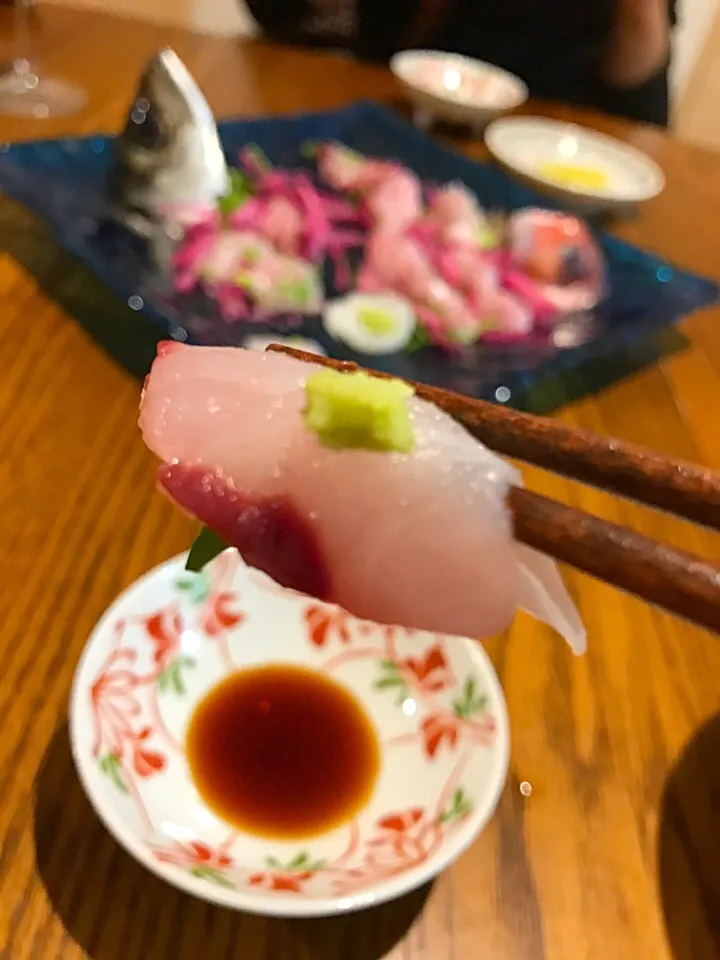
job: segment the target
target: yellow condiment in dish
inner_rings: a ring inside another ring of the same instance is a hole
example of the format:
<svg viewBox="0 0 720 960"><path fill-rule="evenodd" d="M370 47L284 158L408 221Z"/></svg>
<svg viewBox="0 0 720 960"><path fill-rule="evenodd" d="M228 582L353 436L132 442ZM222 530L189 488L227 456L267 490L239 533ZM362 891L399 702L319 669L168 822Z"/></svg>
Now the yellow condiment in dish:
<svg viewBox="0 0 720 960"><path fill-rule="evenodd" d="M574 188L595 190L606 188L609 184L609 177L601 168L553 162L549 161L540 165L539 171L542 176L559 184Z"/></svg>

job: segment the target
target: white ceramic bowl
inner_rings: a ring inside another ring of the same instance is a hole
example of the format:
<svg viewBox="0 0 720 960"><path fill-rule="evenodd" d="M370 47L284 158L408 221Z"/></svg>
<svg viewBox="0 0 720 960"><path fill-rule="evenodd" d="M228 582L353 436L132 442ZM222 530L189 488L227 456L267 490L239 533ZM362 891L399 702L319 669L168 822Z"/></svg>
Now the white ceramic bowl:
<svg viewBox="0 0 720 960"><path fill-rule="evenodd" d="M661 169L645 154L615 139L573 124L532 117L510 117L497 120L486 129L485 138L489 150L498 161L521 178L566 204L584 209L598 210L628 207L655 197L664 189L665 178ZM553 175L552 169L590 172L590 177L599 173L606 179L603 184L592 185L568 182Z"/></svg>
<svg viewBox="0 0 720 960"><path fill-rule="evenodd" d="M200 574L186 574L183 555L141 577L111 606L91 635L77 669L70 705L70 731L75 762L88 797L111 833L135 858L166 881L194 895L230 907L268 915L305 916L345 912L389 900L419 886L443 870L468 847L492 815L507 777L509 742L505 703L496 675L479 643L383 627L351 618L337 608L282 589L265 576L246 567L234 551L226 551ZM355 820L327 834L298 842L273 841L240 832L218 819L203 802L192 781L185 752L185 732L196 702L229 673L253 665L278 662L304 665L344 684L362 703L380 736L381 767L374 793Z"/></svg>
<svg viewBox="0 0 720 960"><path fill-rule="evenodd" d="M453 123L468 124L478 131L499 115L524 103L528 98L528 88L520 78L488 63L459 55L426 50L411 50L396 54L391 60L391 68L417 111L416 121L425 124L435 119Z"/></svg>

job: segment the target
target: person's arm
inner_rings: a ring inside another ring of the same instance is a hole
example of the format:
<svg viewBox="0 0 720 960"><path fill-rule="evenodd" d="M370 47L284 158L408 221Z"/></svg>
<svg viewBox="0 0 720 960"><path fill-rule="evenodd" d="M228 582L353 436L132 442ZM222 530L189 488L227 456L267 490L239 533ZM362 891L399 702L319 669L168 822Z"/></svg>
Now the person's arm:
<svg viewBox="0 0 720 960"><path fill-rule="evenodd" d="M630 89L641 86L661 71L667 64L670 48L670 18L667 0L618 0L615 22L603 52L600 69L600 78L606 84L619 90Z"/></svg>
<svg viewBox="0 0 720 960"><path fill-rule="evenodd" d="M667 126L669 117L668 79L667 72L670 54L670 36L674 18L674 3L668 4L667 0L618 0L613 26L602 50L592 96L593 104L601 110L633 120Z"/></svg>
<svg viewBox="0 0 720 960"><path fill-rule="evenodd" d="M330 47L346 47L349 38L343 31L335 31L332 22L326 27L323 21L325 17L331 18L338 10L338 0L245 0L246 5L266 36L274 41L295 45L325 48Z"/></svg>
<svg viewBox="0 0 720 960"><path fill-rule="evenodd" d="M309 0L244 0L251 14L263 31L271 36L282 35L295 32L304 19L308 16L312 9Z"/></svg>

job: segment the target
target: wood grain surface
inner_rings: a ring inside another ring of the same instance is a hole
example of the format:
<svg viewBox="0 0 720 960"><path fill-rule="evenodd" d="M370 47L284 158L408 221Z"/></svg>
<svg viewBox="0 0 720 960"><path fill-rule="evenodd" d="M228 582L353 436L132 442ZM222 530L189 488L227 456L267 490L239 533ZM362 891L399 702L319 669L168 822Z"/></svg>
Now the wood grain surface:
<svg viewBox="0 0 720 960"><path fill-rule="evenodd" d="M0 956L6 960L381 960L606 960L612 958L715 960L720 956L720 639L571 570L566 577L588 627L588 656L575 660L552 633L521 615L509 634L486 644L507 694L513 739L511 775L496 817L468 853L429 889L373 912L327 921L295 922L261 919L217 909L178 893L144 871L111 840L85 800L72 766L65 717L73 670L91 627L110 601L139 574L188 545L194 526L153 490L153 462L135 429L139 383L115 363L72 317L94 314L99 339L109 343L129 318L113 309L102 288L55 248L36 221L6 201L0 205L0 652ZM335 106L364 96L392 105L398 93L385 71L325 57L197 36L86 13L41 8L37 44L46 67L83 83L91 93L88 108L76 117L38 123L0 118L0 141L77 132L118 130L140 64L159 46L170 42L193 68L219 115L249 115ZM682 324L690 348L558 413L562 420L719 468L720 311L695 315ZM616 231L684 266L720 277L720 156L684 145L655 131L545 107L616 134L651 153L668 175L668 190ZM718 557L718 535L534 469L525 471L530 488L709 557ZM146 340L136 348L148 360L153 346ZM530 797L520 795L520 781L533 785ZM471 155L482 155L480 144L463 146ZM0 20L0 39L7 39L7 21Z"/></svg>

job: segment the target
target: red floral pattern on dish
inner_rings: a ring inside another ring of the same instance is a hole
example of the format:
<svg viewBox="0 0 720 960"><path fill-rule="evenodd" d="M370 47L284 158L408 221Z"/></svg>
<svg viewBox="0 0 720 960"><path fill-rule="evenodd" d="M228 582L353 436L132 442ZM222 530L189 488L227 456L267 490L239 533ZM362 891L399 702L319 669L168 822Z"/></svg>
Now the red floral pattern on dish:
<svg viewBox="0 0 720 960"><path fill-rule="evenodd" d="M335 881L335 887L338 893L348 893L367 885L399 876L423 864L436 850L443 840L444 829L438 818L429 814L425 808L417 806L403 811L390 813L377 819L373 835L365 842L362 862L359 866L347 868Z"/></svg>
<svg viewBox="0 0 720 960"><path fill-rule="evenodd" d="M449 713L430 714L421 721L420 730L424 750L429 759L434 759L442 745L446 745L449 749L453 749L457 746L460 724L456 717Z"/></svg>
<svg viewBox="0 0 720 960"><path fill-rule="evenodd" d="M390 660L386 658L379 663L379 675L374 688L379 691L391 691L397 694L396 702L401 706L407 698L413 697L418 705L426 708L424 713L418 711L418 726L416 732L401 734L385 742L387 746L413 742L419 736L426 757L433 762L443 749L451 752L466 741L478 746L489 747L493 742L497 727L495 719L488 711L488 696L478 690L475 675L469 675L462 685L458 684L451 671L442 641L438 637L435 644L422 655L412 658ZM449 707L434 698L441 693L455 693Z"/></svg>
<svg viewBox="0 0 720 960"><path fill-rule="evenodd" d="M93 755L97 760L112 758L107 770L125 765L129 758L133 770L139 777L146 778L164 769L166 762L164 754L147 746L153 734L152 727L145 725L138 726L142 713L142 707L137 693L138 689L147 683L148 678L138 677L131 668L137 658L137 651L117 645L110 653L90 689L90 699L95 727ZM122 622L116 626L116 636L118 643L126 625ZM128 789L128 784L119 779L117 783L122 788Z"/></svg>
<svg viewBox="0 0 720 960"><path fill-rule="evenodd" d="M349 625L351 621L350 615L340 608L319 604L311 604L306 608L304 616L309 633L310 642L316 647L321 648L335 636L345 644L349 643L351 639Z"/></svg>
<svg viewBox="0 0 720 960"><path fill-rule="evenodd" d="M267 870L253 874L248 878L249 886L260 887L267 890L297 893L302 893L306 883L325 868L325 861L321 860L313 861L309 853L302 850L295 858L284 864L272 856L266 859ZM355 843L354 831L352 831L351 846Z"/></svg>
<svg viewBox="0 0 720 960"><path fill-rule="evenodd" d="M423 693L438 693L453 687L456 681L448 662L441 642L436 642L432 647L417 657L410 657L398 661L397 666L412 679L413 684Z"/></svg>
<svg viewBox="0 0 720 960"><path fill-rule="evenodd" d="M254 874L247 880L250 886L263 888L267 890L283 892L302 893L304 886L315 874L311 871L305 871L282 873L284 872L262 872Z"/></svg>
<svg viewBox="0 0 720 960"><path fill-rule="evenodd" d="M241 624L246 616L233 607L237 600L235 593L228 591L224 591L210 595L205 604L199 620L200 627L208 636L213 638Z"/></svg>
<svg viewBox="0 0 720 960"><path fill-rule="evenodd" d="M434 813L419 804L399 811L391 811L377 818L368 837L361 837L357 823L351 824L347 847L333 862L312 861L310 854L304 852L285 865L270 856L267 861L269 869L249 876L248 885L271 891L302 893L315 876L330 879L337 894L349 893L377 882L397 877L422 865L434 854L457 824L461 824L474 809L461 783L462 776L472 755L472 751L466 751L445 781Z"/></svg>
<svg viewBox="0 0 720 960"><path fill-rule="evenodd" d="M168 864L188 871L193 877L227 889L234 889L237 884L227 875L234 865L233 860L226 851L227 844L214 848L200 841L191 841L184 843L176 842L169 848L155 846L151 848L157 861L164 864Z"/></svg>
<svg viewBox="0 0 720 960"><path fill-rule="evenodd" d="M235 668L229 645L229 632L246 621L246 615L238 609L239 599L237 592L233 589L234 577L241 564L237 551L229 550L220 555L200 576L206 576L208 591L202 603L197 622L198 627L208 638L217 642L220 655L227 670Z"/></svg>
<svg viewBox="0 0 720 960"><path fill-rule="evenodd" d="M183 628L183 622L178 608L174 605L144 618L145 628L154 646L153 660L161 673L179 653L181 648L181 636Z"/></svg>
<svg viewBox="0 0 720 960"><path fill-rule="evenodd" d="M195 660L182 653L182 635L186 626L178 603L171 603L159 610L118 621L115 626L112 648L89 689L94 728L93 756L118 790L131 795L147 833L152 833L152 826L140 792L134 778L146 779L165 770L168 762L167 753L154 744L160 740L166 749L182 756L185 747L167 728L160 706L160 697L167 694L183 696L186 691L184 672L195 668ZM236 594L229 588L239 563L238 556L223 556L217 570L209 575L207 595L204 588L201 596L200 627L205 636L221 642L220 652L227 666L233 667L225 634L244 620L244 614L238 610ZM150 671L144 674L138 670L139 649L124 638L130 626L140 627L146 644L149 640Z"/></svg>
<svg viewBox="0 0 720 960"><path fill-rule="evenodd" d="M197 841L191 841L186 843L177 842L169 848L158 848L154 850L156 859L160 862L182 867L204 866L216 869L227 869L233 866L233 859L221 850L214 849L204 843Z"/></svg>
<svg viewBox="0 0 720 960"><path fill-rule="evenodd" d="M376 819L371 834L362 840L356 822L350 825L348 842L344 851L332 861L314 860L306 850L284 864L274 857L266 857L266 868L248 874L245 881L248 886L272 893L301 895L308 892L307 887L317 876L330 881L337 894L349 893L373 883L397 877L424 864L436 851L457 823L462 822L472 810L472 806L458 781L468 761L469 753L457 766L446 782L435 814L420 806L390 812ZM189 871L193 876L226 887L237 886L227 873L237 865L229 853L238 836L234 834L217 848L199 841L177 842L168 847L149 845L157 861Z"/></svg>

